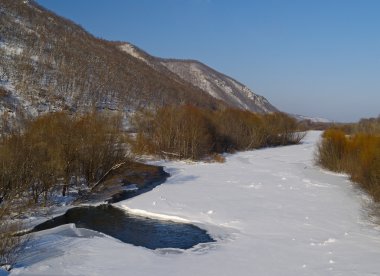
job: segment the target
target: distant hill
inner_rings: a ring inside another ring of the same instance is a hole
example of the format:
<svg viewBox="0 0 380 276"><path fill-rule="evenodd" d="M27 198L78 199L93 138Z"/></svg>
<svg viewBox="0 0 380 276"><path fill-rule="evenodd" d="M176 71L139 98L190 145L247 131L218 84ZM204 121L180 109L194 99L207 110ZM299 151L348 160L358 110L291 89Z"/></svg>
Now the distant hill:
<svg viewBox="0 0 380 276"><path fill-rule="evenodd" d="M37 116L44 113L61 110L69 110L74 113L96 108L128 112L141 108L150 108L170 104L191 104L201 107L215 109L230 106L260 112L277 111L264 97L256 95L244 85L196 61L167 60L153 57L129 43L110 42L94 37L78 25L47 10L33 1L21 0L0 0L0 115L6 112L11 119L23 116Z"/></svg>
<svg viewBox="0 0 380 276"><path fill-rule="evenodd" d="M306 116L295 114L288 114L293 117L299 121L309 121L315 123L332 123L332 121L325 118L313 117Z"/></svg>
<svg viewBox="0 0 380 276"><path fill-rule="evenodd" d="M269 103L267 99L254 93L246 86L228 76L221 73L196 60L163 59L151 56L137 47L129 43L122 43L119 47L129 54L143 61L155 69L161 72L166 72L165 67L178 76L183 80L199 88L215 98L221 100L234 107L250 110L256 112L264 113L278 111L274 106Z"/></svg>

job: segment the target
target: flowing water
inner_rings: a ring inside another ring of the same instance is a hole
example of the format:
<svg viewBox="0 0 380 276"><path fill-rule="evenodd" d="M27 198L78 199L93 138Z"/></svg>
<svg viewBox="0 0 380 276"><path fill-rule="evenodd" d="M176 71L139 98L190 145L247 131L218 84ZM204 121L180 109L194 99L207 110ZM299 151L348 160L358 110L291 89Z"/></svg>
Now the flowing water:
<svg viewBox="0 0 380 276"><path fill-rule="evenodd" d="M76 207L68 210L64 215L56 217L41 224L36 226L32 232L53 228L64 224L73 223L79 228L85 228L101 232L127 243L152 249L163 248L173 248L188 249L200 243L214 242L214 240L209 236L205 230L191 224L173 222L154 219L131 215L124 211L111 205L104 204L96 207L91 206L81 207Z"/></svg>

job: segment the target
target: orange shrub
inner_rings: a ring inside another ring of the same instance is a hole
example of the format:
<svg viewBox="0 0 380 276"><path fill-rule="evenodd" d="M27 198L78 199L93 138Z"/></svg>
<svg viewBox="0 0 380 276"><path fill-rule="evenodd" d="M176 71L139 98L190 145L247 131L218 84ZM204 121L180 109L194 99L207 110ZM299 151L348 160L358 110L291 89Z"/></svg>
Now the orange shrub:
<svg viewBox="0 0 380 276"><path fill-rule="evenodd" d="M371 194L376 201L380 201L380 136L367 133L358 133L348 137L342 130L334 129L329 129L324 132L322 140L318 147L317 154L317 161L321 166L334 171L341 171L350 174L352 180L356 182L370 194Z"/></svg>
<svg viewBox="0 0 380 276"><path fill-rule="evenodd" d="M182 158L198 159L211 152L212 148L212 127L209 122L207 116L199 109L192 106L184 106L182 107L170 106L158 109L151 117L146 117L136 114L138 120L133 120L138 133L133 148L136 153L145 153L156 154L162 156Z"/></svg>
<svg viewBox="0 0 380 276"><path fill-rule="evenodd" d="M298 132L298 125L296 121L285 114L260 115L244 110L228 108L223 110L214 111L202 109L192 106L171 106L163 107L153 112L140 111L131 119L138 134L133 145L133 150L137 153L149 153L168 157L197 159L202 158L212 153L232 152L236 150L245 150L259 148L266 146L274 146L299 143L305 134Z"/></svg>
<svg viewBox="0 0 380 276"><path fill-rule="evenodd" d="M62 194L65 196L71 177L84 178L89 186L95 183L110 169L116 164L126 160L120 121L118 117L106 116L94 113L82 115L81 117L73 117L65 113L53 113L44 115L29 122L23 132L13 133L0 140L0 203L5 200L10 200L22 194L29 193L31 199L38 204L42 199L45 206L51 192L62 187Z"/></svg>
<svg viewBox="0 0 380 276"><path fill-rule="evenodd" d="M358 183L372 194L376 200L380 200L380 137L371 135L359 134L354 137L352 141L356 150L355 154L351 158L354 164L347 170L351 175L353 180Z"/></svg>
<svg viewBox="0 0 380 276"><path fill-rule="evenodd" d="M347 140L344 132L340 130L336 129L329 129L324 132L322 142L318 146L318 151L317 156L319 164L328 169L335 171L344 171L344 167L342 165L343 161L346 157L347 149Z"/></svg>
<svg viewBox="0 0 380 276"><path fill-rule="evenodd" d="M212 121L216 130L216 151L221 152L252 149L262 147L265 143L266 132L265 134L261 116L248 111L237 109L226 109L212 114Z"/></svg>

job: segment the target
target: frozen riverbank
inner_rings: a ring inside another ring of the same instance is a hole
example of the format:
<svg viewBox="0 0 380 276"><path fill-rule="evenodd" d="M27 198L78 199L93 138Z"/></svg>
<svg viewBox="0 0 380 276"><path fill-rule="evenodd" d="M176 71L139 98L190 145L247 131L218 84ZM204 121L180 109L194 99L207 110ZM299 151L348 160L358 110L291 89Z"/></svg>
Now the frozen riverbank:
<svg viewBox="0 0 380 276"><path fill-rule="evenodd" d="M115 205L137 214L159 218L189 221L206 229L218 243L202 245L189 250L151 250L126 244L112 238L79 229L64 226L39 233L26 251L19 268L13 270L13 275L168 275L377 275L380 270L380 232L368 219L364 207L369 199L359 191L343 176L322 171L313 165L314 146L319 137L320 132L310 132L302 145L243 152L228 156L226 163L220 164L172 162L162 163L172 176L165 183L151 191L134 198L120 202Z"/></svg>

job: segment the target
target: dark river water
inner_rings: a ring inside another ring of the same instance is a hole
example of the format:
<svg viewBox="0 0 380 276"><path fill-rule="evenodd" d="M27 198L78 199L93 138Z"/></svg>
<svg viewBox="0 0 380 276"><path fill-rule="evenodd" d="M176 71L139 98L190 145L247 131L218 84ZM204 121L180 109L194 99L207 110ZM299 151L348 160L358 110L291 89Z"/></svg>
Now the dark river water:
<svg viewBox="0 0 380 276"><path fill-rule="evenodd" d="M214 242L214 240L208 235L206 231L196 226L189 224L146 218L129 214L120 209L107 204L104 204L96 207L90 206L73 208L67 211L64 215L56 217L41 224L36 226L32 232L53 228L64 224L73 223L79 228L85 228L101 232L127 243L152 249L165 248L173 248L188 249L200 243Z"/></svg>

